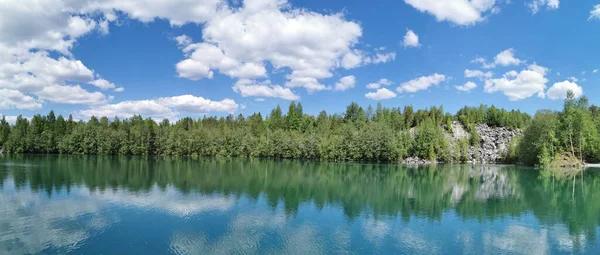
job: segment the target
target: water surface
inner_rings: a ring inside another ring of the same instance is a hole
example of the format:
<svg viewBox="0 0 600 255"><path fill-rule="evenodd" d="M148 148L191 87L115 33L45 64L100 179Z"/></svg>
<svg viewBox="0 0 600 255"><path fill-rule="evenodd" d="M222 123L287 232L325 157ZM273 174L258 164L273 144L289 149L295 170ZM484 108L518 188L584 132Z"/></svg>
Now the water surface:
<svg viewBox="0 0 600 255"><path fill-rule="evenodd" d="M415 168L395 165L228 159L62 156L0 156L0 254L371 254L376 253L411 254L600 254L599 226L600 220L600 172L593 170L577 176L558 176L550 172L511 166L438 165Z"/></svg>

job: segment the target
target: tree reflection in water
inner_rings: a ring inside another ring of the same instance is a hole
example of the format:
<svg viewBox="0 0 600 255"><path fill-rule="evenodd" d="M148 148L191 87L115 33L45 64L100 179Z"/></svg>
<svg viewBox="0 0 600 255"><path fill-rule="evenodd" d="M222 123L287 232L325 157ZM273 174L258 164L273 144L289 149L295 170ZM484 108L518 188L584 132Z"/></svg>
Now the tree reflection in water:
<svg viewBox="0 0 600 255"><path fill-rule="evenodd" d="M3 156L0 160L0 186L3 190L2 203L9 207L7 197L29 190L56 201L63 201L75 190L101 194L115 203L133 203L150 208L157 207L180 217L188 217L202 210L228 211L242 196L256 201L262 198L275 211L281 204L286 218L295 218L303 204L311 203L320 211L329 206L339 206L349 223L366 214L371 221L366 223L373 239L391 231L379 221L391 217L407 222L414 218L442 221L446 214L452 212L463 221L490 222L500 219L511 219L532 215L548 229L557 228L557 223L567 227L569 238L561 236L575 251L583 248L586 243L595 244L596 230L600 222L600 174L595 171L573 174L565 174L549 170L538 170L513 166L433 165L410 168L398 165L348 164L317 162L263 160L253 159L106 157L84 156ZM112 216L101 210L88 208L80 213L71 209L73 217L94 213L109 222ZM490 244L509 241L506 236L488 234L483 236ZM505 235L525 235L532 230L509 226ZM90 232L107 227L98 223L84 231L74 232L82 238ZM9 214L10 209L5 209L0 225L10 223ZM39 197L32 195L18 202L26 204ZM408 238L407 231L396 236ZM134 197L134 201L126 201L128 196ZM495 247L502 249L503 245L498 243ZM178 238L177 247L183 245ZM190 237L178 234L183 239ZM36 208L41 211L50 209ZM193 202L202 201L201 205Z"/></svg>

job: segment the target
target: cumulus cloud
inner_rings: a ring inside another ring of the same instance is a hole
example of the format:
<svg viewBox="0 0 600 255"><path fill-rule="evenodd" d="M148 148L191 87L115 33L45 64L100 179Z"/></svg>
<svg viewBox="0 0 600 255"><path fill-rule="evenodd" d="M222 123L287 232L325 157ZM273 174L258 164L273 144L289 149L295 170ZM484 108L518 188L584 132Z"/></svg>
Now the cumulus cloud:
<svg viewBox="0 0 600 255"><path fill-rule="evenodd" d="M213 70L217 69L231 77L244 78L251 78L266 77L266 70L262 63L256 62L243 62L226 55L218 46L208 43L189 44L184 50L184 52L192 52L186 60L177 63L176 67L180 76L193 80L199 80L205 78L211 79L214 74Z"/></svg>
<svg viewBox="0 0 600 255"><path fill-rule="evenodd" d="M345 54L341 62L341 66L346 69L351 69L359 66L363 63L364 59L363 55L360 51L356 50L355 50Z"/></svg>
<svg viewBox="0 0 600 255"><path fill-rule="evenodd" d="M403 45L405 48L408 47L418 47L420 46L419 42L419 38L418 36L413 30L407 29L407 31L404 37Z"/></svg>
<svg viewBox="0 0 600 255"><path fill-rule="evenodd" d="M541 8L546 7L549 9L557 9L559 8L560 0L533 0L527 5L534 14L540 11Z"/></svg>
<svg viewBox="0 0 600 255"><path fill-rule="evenodd" d="M461 86L455 86L456 89L460 91L467 92L471 91L471 90L476 88L478 86L473 82L470 81Z"/></svg>
<svg viewBox="0 0 600 255"><path fill-rule="evenodd" d="M354 49L343 56L341 60L341 66L345 69L350 69L369 64L377 64L390 62L395 60L396 54L395 52L390 52L384 53L378 52L371 56L364 52L359 50Z"/></svg>
<svg viewBox="0 0 600 255"><path fill-rule="evenodd" d="M287 100L299 100L300 96L296 95L293 91L288 88L285 88L279 85L271 85L270 81L267 81L260 83L251 80L243 79L238 80L233 87L234 92L240 93L242 97L266 97L279 98Z"/></svg>
<svg viewBox="0 0 600 255"><path fill-rule="evenodd" d="M57 103L70 104L85 104L92 105L106 103L107 99L102 93L98 92L89 92L83 89L78 85L74 86L58 85L52 85L44 87L41 91L35 93L42 100L46 100Z"/></svg>
<svg viewBox="0 0 600 255"><path fill-rule="evenodd" d="M485 20L487 16L498 11L498 7L496 5L496 0L447 0L443 1L435 0L404 0L405 2L421 12L426 12L436 17L437 21L448 21L460 25L471 25Z"/></svg>
<svg viewBox="0 0 600 255"><path fill-rule="evenodd" d="M285 0L281 1L272 0L258 1L245 1L242 8L224 8L217 17L207 22L203 29L203 42L188 45L184 50L189 57L177 64L177 70L182 77L193 79L212 78L215 70L235 78L257 78L266 76L265 63L269 63L276 69L290 68L291 72L287 77L286 87L303 87L310 91L318 91L328 88L318 81L332 76L332 70L338 67L352 68L366 62L374 62L390 61L386 55L367 60L363 53L357 50L353 50L353 46L362 35L362 30L359 24L346 20L341 13L326 15L292 7Z"/></svg>
<svg viewBox="0 0 600 255"><path fill-rule="evenodd" d="M515 49L512 48L505 50L500 53L496 56L494 60L496 65L506 66L515 65L519 65L522 61L514 56L514 50Z"/></svg>
<svg viewBox="0 0 600 255"><path fill-rule="evenodd" d="M125 101L113 104L104 105L85 110L80 111L80 115L85 117L98 116L112 116L124 118L128 118L138 114L146 117L161 118L175 119L177 114L170 109L170 108L160 104L154 100L138 100L136 101Z"/></svg>
<svg viewBox="0 0 600 255"><path fill-rule="evenodd" d="M575 97L579 97L583 95L583 91L582 87L578 86L576 83L567 81L563 81L563 82L554 83L546 93L547 97L552 100L561 100L565 99L569 90L573 92Z"/></svg>
<svg viewBox="0 0 600 255"><path fill-rule="evenodd" d="M386 88L381 88L374 92L372 92L366 93L365 96L366 98L374 100L384 100L393 98L397 97L397 94L392 91L391 91Z"/></svg>
<svg viewBox="0 0 600 255"><path fill-rule="evenodd" d="M120 11L132 19L136 19L143 22L151 22L157 19L167 19L172 26L180 26L189 23L203 23L214 17L221 6L224 2L220 0L181 0L159 1L137 0L83 0L80 5L79 12L92 13L99 11L110 14L115 11Z"/></svg>
<svg viewBox="0 0 600 255"><path fill-rule="evenodd" d="M415 92L428 89L431 85L438 85L442 82L446 81L449 78L444 75L435 73L435 74L429 76L425 76L417 78L401 84L396 90L401 93L404 92L414 93Z"/></svg>
<svg viewBox="0 0 600 255"><path fill-rule="evenodd" d="M493 73L489 71L488 72L484 72L480 70L474 70L466 69L464 72L464 76L467 78L478 78L482 80L491 78L493 75Z"/></svg>
<svg viewBox="0 0 600 255"><path fill-rule="evenodd" d="M100 79L102 78L96 80L89 82L89 83L103 90L113 89L117 87L116 86L115 84L104 79Z"/></svg>
<svg viewBox="0 0 600 255"><path fill-rule="evenodd" d="M505 73L503 77L499 79L494 79L486 80L485 84L484 91L488 93L502 92L504 95L508 96L511 101L515 101L528 98L536 94L540 97L545 97L544 91L548 80L545 76L548 70L547 68L533 64L526 69L520 72L512 71Z"/></svg>
<svg viewBox="0 0 600 255"><path fill-rule="evenodd" d="M488 61L484 58L480 57L478 58L474 58L476 59L471 60L471 63L476 63L483 64L487 62Z"/></svg>
<svg viewBox="0 0 600 255"><path fill-rule="evenodd" d="M395 60L396 54L397 53L391 52L387 53L376 53L374 56L365 58L364 61L365 64L367 64L374 63L372 64L386 63Z"/></svg>
<svg viewBox="0 0 600 255"><path fill-rule="evenodd" d="M392 82L385 78L383 78L378 81L374 83L369 83L366 87L369 89L378 89L383 86L388 86L392 84Z"/></svg>
<svg viewBox="0 0 600 255"><path fill-rule="evenodd" d="M78 86L70 86L69 83L87 83L105 90L116 87L113 83L101 78L83 64L81 61L67 58L63 56L52 58L48 52L44 51L28 52L17 52L5 54L0 53L0 88L17 91L31 98L38 96L36 102L41 103L45 100L57 103L76 104L95 104L107 101L105 97L101 92L90 92ZM26 105L17 108L25 108L30 107L30 105ZM0 42L0 51L3 49L2 42Z"/></svg>
<svg viewBox="0 0 600 255"><path fill-rule="evenodd" d="M190 37L184 34L179 36L178 36L173 39L177 42L177 43L180 48L184 48L193 43L192 39Z"/></svg>
<svg viewBox="0 0 600 255"><path fill-rule="evenodd" d="M490 63L489 64L485 58L477 58L471 61L471 63L477 63L482 64L482 67L486 69L494 68L499 65L501 66L505 66L518 65L524 62L514 56L515 51L512 47L508 49L503 51L494 57L494 62Z"/></svg>
<svg viewBox="0 0 600 255"><path fill-rule="evenodd" d="M220 0L190 0L154 1L150 3L146 0L83 0L79 1L63 0L7 0L0 5L0 89L15 90L31 98L38 96L37 102L50 101L57 103L97 103L104 100L105 96L98 92L88 92L72 83L87 83L106 90L115 88L113 83L100 78L80 61L73 58L71 51L79 38L94 31L104 34L108 34L110 22L116 22L119 16L124 16L144 22L150 22L156 19L165 19L175 26L191 22L200 24L215 16L224 2ZM72 95L55 95L59 92L74 92ZM27 104L18 108L31 108ZM117 88L116 92L122 91L122 88Z"/></svg>
<svg viewBox="0 0 600 255"><path fill-rule="evenodd" d="M590 15L589 20L596 19L596 20L600 20L600 4L596 5L594 7L590 12Z"/></svg>
<svg viewBox="0 0 600 255"><path fill-rule="evenodd" d="M150 100L125 101L114 104L109 104L101 105L80 111L79 114L84 117L97 116L114 116L124 118L128 118L138 114L147 117L158 119L168 118L172 120L176 119L180 112L196 113L199 114L213 112L217 112L234 113L240 106L231 99L224 99L220 101L214 101L201 97L197 97L190 95L180 95L182 96L166 97Z"/></svg>
<svg viewBox="0 0 600 255"><path fill-rule="evenodd" d="M226 99L219 101L214 101L201 97L197 97L190 95L180 95L182 96L166 97L160 98L156 101L160 104L174 109L178 111L182 111L192 113L224 112L229 113L234 113L238 108L238 106L233 99Z"/></svg>
<svg viewBox="0 0 600 255"><path fill-rule="evenodd" d="M0 109L15 109L32 110L41 108L43 106L39 102L32 97L24 94L19 91L15 90L5 89L0 88Z"/></svg>
<svg viewBox="0 0 600 255"><path fill-rule="evenodd" d="M356 80L354 76L352 75L343 77L337 83L336 82L333 89L336 91L344 91L354 87L356 82Z"/></svg>

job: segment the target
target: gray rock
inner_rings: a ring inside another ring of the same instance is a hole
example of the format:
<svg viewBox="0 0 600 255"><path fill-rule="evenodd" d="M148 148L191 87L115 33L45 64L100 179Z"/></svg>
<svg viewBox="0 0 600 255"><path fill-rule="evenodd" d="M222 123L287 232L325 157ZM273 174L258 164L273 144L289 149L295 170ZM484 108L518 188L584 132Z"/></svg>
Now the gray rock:
<svg viewBox="0 0 600 255"><path fill-rule="evenodd" d="M457 121L452 121L452 137L457 141L464 138L467 139L470 137L469 133L466 131L461 123Z"/></svg>
<svg viewBox="0 0 600 255"><path fill-rule="evenodd" d="M512 138L520 133L522 131L504 127L490 127L484 124L480 124L475 127L477 132L480 136L480 140L478 148L474 147L470 147L470 158L472 162L489 163L497 163L505 156L508 151Z"/></svg>

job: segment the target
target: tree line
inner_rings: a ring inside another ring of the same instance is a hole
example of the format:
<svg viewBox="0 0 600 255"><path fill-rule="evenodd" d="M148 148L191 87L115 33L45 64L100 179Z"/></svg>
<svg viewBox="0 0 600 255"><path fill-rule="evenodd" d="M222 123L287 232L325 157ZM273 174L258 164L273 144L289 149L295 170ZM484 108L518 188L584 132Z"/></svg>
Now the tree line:
<svg viewBox="0 0 600 255"><path fill-rule="evenodd" d="M375 110L370 105L366 110L355 103L350 104L344 114L329 114L323 110L318 116L304 114L302 104L291 102L286 115L278 105L265 119L259 112L249 116L205 117L200 119L184 118L174 123L164 120L158 123L149 118L143 119L140 115L125 119L101 117L92 117L86 122L73 120L71 116L67 119L50 112L47 116L36 115L30 120L18 116L15 124L11 126L3 119L0 124L0 143L6 153L42 153L120 155L188 155L211 156L242 156L276 158L320 159L342 161L375 161L384 162L397 161L410 156L447 161L460 160L459 156L449 154L449 143L444 136L445 130L451 130L451 120L460 119L471 126L481 123L505 123L496 119L503 119L509 116L519 116L520 121L513 122L514 128L523 127L530 117L526 114L514 111L510 112L493 107L465 108L456 115L445 113L442 106L423 110L414 110L412 106L402 108L386 108L379 104Z"/></svg>
<svg viewBox="0 0 600 255"><path fill-rule="evenodd" d="M555 116L557 120L566 114L545 111L537 114L533 121L530 115L519 111L500 109L493 106L464 107L455 114L445 112L443 106L416 110L411 106L387 108L378 103L376 109L369 105L366 109L355 103L351 103L344 113L330 114L323 110L316 116L304 113L302 103L291 102L286 113L277 105L265 118L259 112L249 116L231 115L224 117L183 118L173 123L166 119L160 122L139 116L124 119L92 116L88 121L76 121L71 117L55 116L53 111L44 116L37 114L29 120L19 115L12 126L3 117L0 121L0 145L5 153L46 154L131 155L152 155L250 157L305 159L344 161L395 162L408 157L415 157L446 162L468 161L468 150L481 144L474 127L480 123L495 127L526 128L525 135L520 141L539 140L534 147L514 145L506 159L538 165L541 161L531 159L532 155L550 155L565 148L565 132L569 132L574 154L581 152L584 159L595 159L599 157L597 148L599 119L597 107L587 107L587 99L582 98L577 101L568 99L565 105L569 121L555 130L556 141L549 145L543 143L544 137L533 137L533 130L539 129L540 118L546 115ZM461 122L470 133L470 138L454 142L447 138L447 133L452 131L452 121ZM581 125L593 125L593 129ZM521 159L521 153L528 156Z"/></svg>

